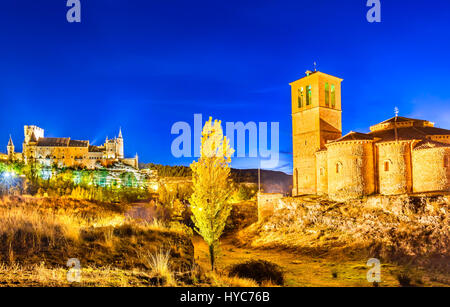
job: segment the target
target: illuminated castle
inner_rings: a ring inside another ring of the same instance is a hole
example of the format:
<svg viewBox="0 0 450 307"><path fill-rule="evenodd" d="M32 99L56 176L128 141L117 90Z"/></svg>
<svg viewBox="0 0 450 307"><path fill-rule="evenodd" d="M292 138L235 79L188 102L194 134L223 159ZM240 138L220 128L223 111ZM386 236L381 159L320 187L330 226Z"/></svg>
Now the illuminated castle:
<svg viewBox="0 0 450 307"><path fill-rule="evenodd" d="M436 128L432 122L396 116L371 127L369 133L352 132L342 137L341 104L341 79L318 71L308 71L307 76L292 83L293 159L293 195L310 194L323 194L338 199L354 198L372 194L390 195L421 192L450 192L450 130Z"/></svg>
<svg viewBox="0 0 450 307"><path fill-rule="evenodd" d="M107 138L105 142L102 146L95 146L84 140L73 140L70 138L49 138L44 136L44 130L36 126L24 126L24 132L23 153L16 153L14 145L10 136L7 148L8 152L7 157L10 160L16 160L25 162L26 164L32 161L48 166L55 165L59 167L78 167L92 169L110 164L116 162L120 162L131 167L138 168L138 157L136 153L135 158L124 158L124 142L121 129L118 137L110 140Z"/></svg>

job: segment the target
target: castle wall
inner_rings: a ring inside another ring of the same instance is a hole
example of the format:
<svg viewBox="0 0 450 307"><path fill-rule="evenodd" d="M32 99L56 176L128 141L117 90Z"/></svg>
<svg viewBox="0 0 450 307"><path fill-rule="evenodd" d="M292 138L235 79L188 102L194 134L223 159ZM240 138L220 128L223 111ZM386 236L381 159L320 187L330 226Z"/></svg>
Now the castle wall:
<svg viewBox="0 0 450 307"><path fill-rule="evenodd" d="M50 147L34 146L33 153L34 151L33 158L39 162L45 165L49 166L55 163L59 166L73 167L74 166L83 166L88 154L88 147Z"/></svg>
<svg viewBox="0 0 450 307"><path fill-rule="evenodd" d="M450 191L450 148L446 147L437 147L433 148L423 149L417 150L413 150L412 156L413 166L413 192L420 192L445 191Z"/></svg>
<svg viewBox="0 0 450 307"><path fill-rule="evenodd" d="M411 155L411 142L397 141L393 142L377 143L378 161L379 193L385 195L392 195L412 192L412 178Z"/></svg>
<svg viewBox="0 0 450 307"><path fill-rule="evenodd" d="M328 151L324 150L316 153L316 169L317 175L316 173L317 183L317 194L320 195L328 194L328 157L327 152Z"/></svg>
<svg viewBox="0 0 450 307"><path fill-rule="evenodd" d="M369 195L375 193L374 166L374 158L373 145L372 141L347 141L328 145L328 191L330 198L337 199L343 199L356 198L365 195Z"/></svg>

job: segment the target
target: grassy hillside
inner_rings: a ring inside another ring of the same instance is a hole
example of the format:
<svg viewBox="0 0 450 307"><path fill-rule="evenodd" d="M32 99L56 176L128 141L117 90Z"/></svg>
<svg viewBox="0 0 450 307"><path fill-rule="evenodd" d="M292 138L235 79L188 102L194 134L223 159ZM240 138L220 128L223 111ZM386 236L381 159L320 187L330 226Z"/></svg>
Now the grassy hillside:
<svg viewBox="0 0 450 307"><path fill-rule="evenodd" d="M117 283L116 275L124 274L133 279L134 273L147 279L146 285L151 285L151 278L159 278L155 268L162 261L153 261L155 257L167 258L165 262L172 272L182 274L191 270L194 265L194 252L190 232L184 227L178 224L166 225L159 223L148 223L124 217L129 207L60 198L4 197L0 200L0 260L1 264L0 275L7 279L8 272L21 271L30 273L40 271L52 271L56 273L60 270L67 271L66 262L71 258L78 258L83 269L100 272L99 277L108 278L97 282L108 285ZM110 276L104 272L109 272Z"/></svg>

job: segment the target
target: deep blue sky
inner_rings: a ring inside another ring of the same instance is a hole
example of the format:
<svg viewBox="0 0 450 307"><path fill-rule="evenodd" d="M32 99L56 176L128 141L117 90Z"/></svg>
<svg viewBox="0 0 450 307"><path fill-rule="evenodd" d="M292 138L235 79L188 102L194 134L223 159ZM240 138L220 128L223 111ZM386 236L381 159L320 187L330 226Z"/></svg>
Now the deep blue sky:
<svg viewBox="0 0 450 307"><path fill-rule="evenodd" d="M319 70L344 78L343 89L343 133L353 130L365 132L369 126L393 116L395 106L399 107L400 115L426 118L445 128L450 128L450 2L441 0L382 0L382 23L373 25L366 21L366 0L221 1L82 0L82 24L69 24L66 20L66 0L33 1L29 0L3 0L0 9L0 96L1 106L0 139L4 144L0 150L5 152L9 133L20 151L23 138L23 124L36 124L45 129L47 136L70 136L100 144L107 136L114 137L121 125L124 133L126 154L131 156L138 152L142 161L169 164L188 164L192 159L176 159L171 155L170 146L174 137L170 132L172 124L177 121L193 122L193 113L200 113L227 121L280 121L280 146L283 153L291 153L290 82L300 78L317 61ZM279 169L290 172L291 155L283 154ZM255 161L235 160L234 167L256 167Z"/></svg>

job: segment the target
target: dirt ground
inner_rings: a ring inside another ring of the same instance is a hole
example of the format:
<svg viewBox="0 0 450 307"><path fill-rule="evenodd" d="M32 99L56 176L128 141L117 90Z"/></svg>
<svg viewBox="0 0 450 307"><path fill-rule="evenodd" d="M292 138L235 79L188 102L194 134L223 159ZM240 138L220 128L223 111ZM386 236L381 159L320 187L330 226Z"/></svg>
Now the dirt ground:
<svg viewBox="0 0 450 307"><path fill-rule="evenodd" d="M244 262L251 259L260 259L269 261L277 264L284 269L286 282L284 286L295 287L371 287L374 285L368 282L366 276L369 269L366 265L366 261L356 261L336 260L324 258L316 258L294 253L290 251L280 250L274 250L252 249L237 247L232 244L232 237L228 236L221 241L221 251L217 263L217 270L225 272L230 265ZM398 287L399 283L397 279L397 274L406 268L390 264L382 264L381 271L381 280L380 287ZM195 248L195 260L206 270L210 269L209 264L208 249L201 237L195 236L193 241ZM420 286L450 286L439 280L436 276L431 276L422 271L415 271L413 283Z"/></svg>

